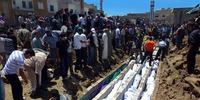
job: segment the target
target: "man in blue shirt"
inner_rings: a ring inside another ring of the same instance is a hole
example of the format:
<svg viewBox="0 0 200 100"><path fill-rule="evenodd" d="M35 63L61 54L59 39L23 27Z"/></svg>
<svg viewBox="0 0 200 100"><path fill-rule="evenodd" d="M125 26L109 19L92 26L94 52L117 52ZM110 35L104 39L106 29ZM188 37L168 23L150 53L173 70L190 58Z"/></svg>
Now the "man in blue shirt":
<svg viewBox="0 0 200 100"><path fill-rule="evenodd" d="M163 61L163 57L164 58L166 54L167 46L166 41L165 43L164 39L161 39L161 40L158 44L159 49L156 55L155 59L159 59L158 58L160 55L162 51L161 61L162 59Z"/></svg>
<svg viewBox="0 0 200 100"><path fill-rule="evenodd" d="M24 66L24 62L25 58L28 59L32 57L33 56L35 56L35 54L33 50L26 50L24 54L22 51L15 50L17 51L13 51L9 57L4 68L3 67L2 73L6 78L10 84L11 86L13 97L14 100L23 100L23 94L22 96L23 90L23 89L20 81L17 74L18 74L18 70L19 70L19 74L22 78L22 80L23 78L26 85L28 82L26 77L23 71Z"/></svg>
<svg viewBox="0 0 200 100"><path fill-rule="evenodd" d="M36 28L41 31L41 36L42 38L45 34L45 28L44 30L45 26L45 21L44 20L40 20L39 23L38 27Z"/></svg>
<svg viewBox="0 0 200 100"><path fill-rule="evenodd" d="M35 30L36 35L35 36L32 41L32 45L33 49L36 48L43 49L41 37L41 33L40 30Z"/></svg>
<svg viewBox="0 0 200 100"><path fill-rule="evenodd" d="M42 45L45 46L45 44L48 44L50 49L50 55L52 58L52 59L56 60L56 43L58 40L58 38L52 34L52 33L50 28L46 27L45 30L46 34L43 36L42 41Z"/></svg>

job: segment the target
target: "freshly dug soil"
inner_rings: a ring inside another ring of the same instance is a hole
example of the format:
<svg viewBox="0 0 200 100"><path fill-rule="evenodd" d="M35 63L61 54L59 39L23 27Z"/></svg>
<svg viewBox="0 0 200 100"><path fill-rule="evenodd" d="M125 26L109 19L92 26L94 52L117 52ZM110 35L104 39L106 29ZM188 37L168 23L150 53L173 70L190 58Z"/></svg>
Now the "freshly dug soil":
<svg viewBox="0 0 200 100"><path fill-rule="evenodd" d="M186 37L183 41L183 47L181 50L177 50L176 47L171 45L170 48L168 56L167 55L163 62L159 63L161 64L158 73L159 71L157 78L158 80L156 84L159 85L154 89L156 90L153 96L156 97L152 99L159 100L198 100L196 99L200 98L200 53L197 54L196 58L195 73L193 74L188 74L187 71L187 58L186 51L188 50L187 43L187 39Z"/></svg>

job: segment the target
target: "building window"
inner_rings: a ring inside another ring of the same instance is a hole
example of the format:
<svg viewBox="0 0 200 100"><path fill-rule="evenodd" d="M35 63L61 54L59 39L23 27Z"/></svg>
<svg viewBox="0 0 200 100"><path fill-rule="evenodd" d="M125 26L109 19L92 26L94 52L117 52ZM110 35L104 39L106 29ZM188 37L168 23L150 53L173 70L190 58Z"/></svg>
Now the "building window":
<svg viewBox="0 0 200 100"><path fill-rule="evenodd" d="M29 8L32 9L33 7L33 5L32 1L29 1Z"/></svg>
<svg viewBox="0 0 200 100"><path fill-rule="evenodd" d="M13 1L13 5L16 5L16 1L14 0Z"/></svg>
<svg viewBox="0 0 200 100"><path fill-rule="evenodd" d="M164 17L165 17L165 15L161 16Z"/></svg>
<svg viewBox="0 0 200 100"><path fill-rule="evenodd" d="M50 5L50 11L53 12L54 12L54 6L52 5Z"/></svg>
<svg viewBox="0 0 200 100"><path fill-rule="evenodd" d="M156 15L155 18L158 18L160 16Z"/></svg>
<svg viewBox="0 0 200 100"><path fill-rule="evenodd" d="M44 9L43 6L43 2L38 2L38 9Z"/></svg>
<svg viewBox="0 0 200 100"><path fill-rule="evenodd" d="M25 8L26 8L26 2L24 1L22 1L22 7Z"/></svg>

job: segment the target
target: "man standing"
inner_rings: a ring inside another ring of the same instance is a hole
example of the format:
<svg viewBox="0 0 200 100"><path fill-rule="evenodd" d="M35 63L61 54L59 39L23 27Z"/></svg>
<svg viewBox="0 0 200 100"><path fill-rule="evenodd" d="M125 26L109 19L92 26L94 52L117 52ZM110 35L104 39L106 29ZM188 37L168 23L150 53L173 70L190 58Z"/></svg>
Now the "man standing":
<svg viewBox="0 0 200 100"><path fill-rule="evenodd" d="M33 56L35 56L35 54L33 50L26 50L24 54L22 51L15 50L17 51L13 51L9 57L7 62L5 66L2 71L2 74L5 75L6 79L8 80L11 85L13 97L14 100L23 100L23 94L22 96L23 91L22 86L19 80L17 73L18 73L18 68L19 70L19 74L24 80L25 84L29 83L28 82L23 71L24 62L25 58L28 59Z"/></svg>
<svg viewBox="0 0 200 100"><path fill-rule="evenodd" d="M92 27L91 32L93 32L92 36L94 41L93 41L95 45L94 46L94 60L93 60L95 65L96 62L97 64L97 50L99 46L98 43L97 35L95 29L93 28Z"/></svg>
<svg viewBox="0 0 200 100"><path fill-rule="evenodd" d="M104 32L102 37L103 43L103 52L102 59L105 60L108 58L108 36L107 38L108 29L104 29Z"/></svg>
<svg viewBox="0 0 200 100"><path fill-rule="evenodd" d="M51 23L52 25L52 30L60 30L59 17L59 15L57 14L55 15L54 16L54 17Z"/></svg>
<svg viewBox="0 0 200 100"><path fill-rule="evenodd" d="M68 30L68 22L63 22L63 26L61 28L61 33L65 33L66 34Z"/></svg>
<svg viewBox="0 0 200 100"><path fill-rule="evenodd" d="M151 66L151 61L153 60L152 56L153 52L156 47L156 44L153 40L152 42L152 37L149 37L149 41L147 41L144 45L145 54L143 60L142 58L142 63L143 63L147 56L150 56L149 66Z"/></svg>
<svg viewBox="0 0 200 100"><path fill-rule="evenodd" d="M13 42L14 50L15 50L19 49L17 47L17 37L14 35L13 30L11 27L9 30L8 28L7 37L8 38L13 40Z"/></svg>
<svg viewBox="0 0 200 100"><path fill-rule="evenodd" d="M44 30L45 26L45 21L43 20L39 20L39 24L37 28L39 31L40 29L41 35L42 38L45 34L45 28Z"/></svg>
<svg viewBox="0 0 200 100"><path fill-rule="evenodd" d="M194 22L189 22L188 24L188 28L189 32L191 32L189 36L188 41L189 47L187 53L187 67L188 65L187 70L189 74L195 73L194 72L195 65L196 61L195 63L196 60L195 57L198 51L200 44L200 30L198 29L197 28L197 27Z"/></svg>
<svg viewBox="0 0 200 100"><path fill-rule="evenodd" d="M56 42L58 41L57 37L53 35L50 28L46 27L45 30L46 34L43 36L42 41L43 42L42 45L45 46L45 44L49 44L50 51L50 55L55 61L56 59L56 52L55 54L56 50Z"/></svg>
<svg viewBox="0 0 200 100"><path fill-rule="evenodd" d="M78 29L78 33L77 31L76 34L74 36L74 47L76 54L76 60L75 71L79 70L81 67L81 60L82 56L81 51L82 53L81 48L81 43L85 43L86 42L82 41L81 33L83 32L82 28L80 26Z"/></svg>
<svg viewBox="0 0 200 100"><path fill-rule="evenodd" d="M184 37L185 33L184 27L182 26L180 26L177 30L175 34L176 36L176 45L178 49L181 49L182 41Z"/></svg>
<svg viewBox="0 0 200 100"><path fill-rule="evenodd" d="M69 78L68 73L68 64L67 53L68 55L67 50L69 46L69 43L67 39L65 37L65 33L61 33L59 41L57 41L56 46L56 52L57 60L60 65L60 69L63 80L66 79L68 79Z"/></svg>
<svg viewBox="0 0 200 100"><path fill-rule="evenodd" d="M99 55L99 61L102 62L102 57L103 47L102 34L103 31L101 29L100 32L98 34L98 38L99 48L98 49L99 53L98 51Z"/></svg>
<svg viewBox="0 0 200 100"><path fill-rule="evenodd" d="M156 55L155 59L159 59L158 58L160 55L162 51L161 61L163 61L163 59L165 56L167 49L167 45L165 41L163 40L165 39L161 39L161 40L158 44L159 49Z"/></svg>
<svg viewBox="0 0 200 100"><path fill-rule="evenodd" d="M83 14L79 14L78 22L79 20L81 23L81 27L82 25L85 30L86 26L85 19Z"/></svg>
<svg viewBox="0 0 200 100"><path fill-rule="evenodd" d="M68 8L65 8L64 10L65 14L63 14L63 22L68 22L69 15L68 10Z"/></svg>
<svg viewBox="0 0 200 100"><path fill-rule="evenodd" d="M32 41L32 45L33 49L36 48L43 49L41 37L41 33L40 30L35 30L34 33L35 31L35 36Z"/></svg>
<svg viewBox="0 0 200 100"><path fill-rule="evenodd" d="M112 48L112 36L110 28L110 26L107 26L108 32L107 31L108 43L108 57L111 57L113 55Z"/></svg>
<svg viewBox="0 0 200 100"><path fill-rule="evenodd" d="M69 30L67 33L67 39L69 43L69 46L67 50L68 54L67 55L68 59L67 57L68 61L68 66L70 69L71 76L73 74L75 74L72 67L73 63L72 58L72 45L73 41L72 40L73 34L72 30Z"/></svg>
<svg viewBox="0 0 200 100"><path fill-rule="evenodd" d="M116 45L115 43L116 48L119 48L120 38L121 33L119 28L119 24L117 28L115 31L116 35L115 34L115 39Z"/></svg>
<svg viewBox="0 0 200 100"><path fill-rule="evenodd" d="M36 93L36 88L39 88L41 85L41 76L42 70L44 66L45 65L49 67L54 65L54 61L50 59L47 59L47 55L44 53L39 51L35 51L35 56L34 56L29 59L25 59L24 64L24 66L29 76L29 77L31 84L31 91L32 89L31 97L35 97Z"/></svg>
<svg viewBox="0 0 200 100"><path fill-rule="evenodd" d="M81 46L81 53L82 51L81 55L82 54L81 58L82 56L81 61L81 68L82 66L82 59L83 61L84 68L88 67L87 66L87 43L82 43ZM87 37L86 36L82 31L81 35L82 41L87 41ZM86 33L86 32L85 31L85 33Z"/></svg>
<svg viewBox="0 0 200 100"><path fill-rule="evenodd" d="M72 24L72 26L73 30L76 24L77 26L77 20L78 18L76 14L74 13L73 15L73 10L70 10L70 17ZM74 32L74 34L75 34L75 33Z"/></svg>
<svg viewBox="0 0 200 100"><path fill-rule="evenodd" d="M136 47L136 61L139 54L140 58L141 60L143 56L142 54L142 50L141 50L143 39L141 35L141 34L137 36L136 39L135 43Z"/></svg>
<svg viewBox="0 0 200 100"><path fill-rule="evenodd" d="M18 21L20 26L23 22L24 24L24 19L22 15L20 14L18 17Z"/></svg>
<svg viewBox="0 0 200 100"><path fill-rule="evenodd" d="M21 29L19 29L18 34L18 39L19 43L23 50L25 48L30 49L31 47L31 43L30 39L31 41L30 36L29 30L26 29L26 25L27 24L23 23L22 22Z"/></svg>
<svg viewBox="0 0 200 100"><path fill-rule="evenodd" d="M93 35L94 34L91 30L90 34L87 35L87 39L90 41L88 47L89 54L88 59L88 64L92 64L94 60L93 61L94 55L94 45L95 47Z"/></svg>

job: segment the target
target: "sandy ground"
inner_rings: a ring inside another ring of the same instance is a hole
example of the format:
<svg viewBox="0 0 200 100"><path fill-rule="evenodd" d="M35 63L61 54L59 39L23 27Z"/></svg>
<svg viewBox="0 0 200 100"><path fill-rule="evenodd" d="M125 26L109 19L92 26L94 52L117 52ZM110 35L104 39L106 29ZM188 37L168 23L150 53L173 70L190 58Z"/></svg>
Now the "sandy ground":
<svg viewBox="0 0 200 100"><path fill-rule="evenodd" d="M110 58L109 59L109 60L102 62L104 63L97 62L99 63L92 65L94 66L88 66L88 68L83 68L76 74L78 75L74 75L69 79L64 81L63 82L62 77L58 76L55 77L45 84L42 89L38 90L38 96L35 98L30 98L30 92L31 94L30 87L30 81L27 85L23 85L23 93L26 98L26 100L30 100L34 99L39 100L48 100L51 96L51 91L52 89L56 89L71 99L76 100L80 98L86 92L84 92L86 89L87 88L93 84L98 80L106 76L113 70L119 67L118 65L126 60L129 57L126 55L124 55L123 51L119 49L115 50L113 50L114 54L114 56ZM4 84L5 88L6 96L6 100L12 100L12 96L10 84L6 83ZM73 59L75 59L74 57Z"/></svg>
<svg viewBox="0 0 200 100"><path fill-rule="evenodd" d="M199 51L196 57L196 60L195 73L190 75L190 74L187 73L187 65L186 50L188 49L186 45L187 43L187 39L185 38L183 43L183 47L181 50L177 50L174 46L170 46L169 55L165 58L163 62L161 62L161 68L159 68L158 74L159 74L157 78L160 80L156 83L159 86L156 86L155 90L157 90L154 96L155 96L154 100L198 100L196 99L200 98L200 53Z"/></svg>

